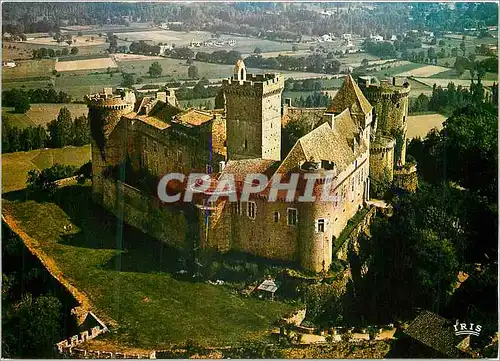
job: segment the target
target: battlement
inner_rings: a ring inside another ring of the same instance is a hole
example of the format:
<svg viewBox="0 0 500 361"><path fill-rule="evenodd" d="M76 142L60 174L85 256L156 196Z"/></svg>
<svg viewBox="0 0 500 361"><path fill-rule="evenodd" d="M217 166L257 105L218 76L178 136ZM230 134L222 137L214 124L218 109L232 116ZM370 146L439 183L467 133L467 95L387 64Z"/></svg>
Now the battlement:
<svg viewBox="0 0 500 361"><path fill-rule="evenodd" d="M389 80L379 80L374 77L359 77L358 82L359 86L364 90L365 94L375 96L377 95L382 96L391 96L395 94L399 94L404 96L408 96L411 90L410 84L403 78L399 78L393 77Z"/></svg>
<svg viewBox="0 0 500 361"><path fill-rule="evenodd" d="M226 92L233 93L255 92L259 94L266 94L283 90L284 86L284 79L279 73L269 73L265 74L246 74L246 80L240 80L233 78L223 79L223 86Z"/></svg>
<svg viewBox="0 0 500 361"><path fill-rule="evenodd" d="M374 141L370 143L370 152L372 153L376 153L389 151L395 147L396 142L394 138L385 136L379 135Z"/></svg>
<svg viewBox="0 0 500 361"><path fill-rule="evenodd" d="M104 108L114 110L123 110L129 107L134 105L136 100L135 95L131 90L127 89L120 88L113 92L111 88L104 88L103 91L104 92L96 93L85 96L85 101L89 107L100 108Z"/></svg>

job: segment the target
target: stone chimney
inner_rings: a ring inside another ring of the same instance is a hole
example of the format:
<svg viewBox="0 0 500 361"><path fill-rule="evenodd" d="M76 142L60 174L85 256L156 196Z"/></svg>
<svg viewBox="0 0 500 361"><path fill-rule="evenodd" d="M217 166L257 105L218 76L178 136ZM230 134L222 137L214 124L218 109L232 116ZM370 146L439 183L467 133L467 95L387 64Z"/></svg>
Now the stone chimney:
<svg viewBox="0 0 500 361"><path fill-rule="evenodd" d="M219 164L219 171L220 173L223 172L223 171L225 167L226 166L225 161L220 161Z"/></svg>
<svg viewBox="0 0 500 361"><path fill-rule="evenodd" d="M167 93L165 92L157 92L156 95L156 99L162 101L166 103L167 101Z"/></svg>
<svg viewBox="0 0 500 361"><path fill-rule="evenodd" d="M328 123L330 125L331 129L334 129L335 114L334 113L330 113L326 112L323 115L323 121Z"/></svg>

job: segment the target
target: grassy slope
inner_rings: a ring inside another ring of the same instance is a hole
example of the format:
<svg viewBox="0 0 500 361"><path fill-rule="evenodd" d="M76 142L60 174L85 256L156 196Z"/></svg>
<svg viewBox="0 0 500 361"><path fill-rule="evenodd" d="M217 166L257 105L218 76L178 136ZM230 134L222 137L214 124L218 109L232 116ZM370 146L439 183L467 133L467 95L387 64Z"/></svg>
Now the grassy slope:
<svg viewBox="0 0 500 361"><path fill-rule="evenodd" d="M4 193L25 188L27 175L28 171L32 169L43 169L51 166L56 163L68 165L80 166L90 160L90 145L79 147L68 147L57 149L44 149L25 152L7 153L2 155L2 193Z"/></svg>
<svg viewBox="0 0 500 361"><path fill-rule="evenodd" d="M52 202L24 201L24 195L8 195L9 200L3 200L4 209L19 221L23 230L38 242L47 255L52 258L73 284L88 295L91 301L97 308L96 312L108 322L112 320L117 322L117 327L103 339L112 342L144 348L165 348L172 343L181 343L189 339L202 343L213 343L227 344L261 336L276 319L293 308L287 304L237 296L224 287L176 280L168 272L176 263L177 257L171 249L130 227L123 227L123 240L118 236L120 228L114 217L92 203L90 186L71 186L60 189ZM63 234L62 227L70 223L74 224L72 234Z"/></svg>

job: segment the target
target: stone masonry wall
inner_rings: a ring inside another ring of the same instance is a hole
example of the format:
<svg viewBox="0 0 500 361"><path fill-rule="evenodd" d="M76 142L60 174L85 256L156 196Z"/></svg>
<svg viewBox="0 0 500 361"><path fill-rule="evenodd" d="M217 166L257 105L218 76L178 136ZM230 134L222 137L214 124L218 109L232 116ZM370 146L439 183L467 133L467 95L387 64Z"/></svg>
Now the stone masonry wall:
<svg viewBox="0 0 500 361"><path fill-rule="evenodd" d="M181 248L189 246L188 231L188 225L187 220L183 212L161 204L159 200L149 196L136 189L121 182L117 182L108 178L103 178L102 182L103 186L103 206L117 216L118 218L123 217L124 222L139 229L144 232L175 247Z"/></svg>

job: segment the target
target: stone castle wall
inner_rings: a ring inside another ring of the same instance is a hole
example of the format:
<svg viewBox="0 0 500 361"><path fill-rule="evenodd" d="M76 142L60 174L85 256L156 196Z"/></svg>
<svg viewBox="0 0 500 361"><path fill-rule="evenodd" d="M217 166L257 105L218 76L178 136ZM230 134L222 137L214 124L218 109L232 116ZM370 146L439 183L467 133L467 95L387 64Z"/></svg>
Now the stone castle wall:
<svg viewBox="0 0 500 361"><path fill-rule="evenodd" d="M181 211L161 204L159 200L145 194L137 189L130 186L124 183L107 178L102 178L102 184L103 190L102 205L119 219L123 219L124 222L172 246L180 248L186 248L190 245L188 237L189 228L185 214Z"/></svg>
<svg viewBox="0 0 500 361"><path fill-rule="evenodd" d="M381 180L383 179L386 173L389 177L389 181L392 181L393 177L394 161L394 153L395 141L393 138L382 136L378 136L376 140L370 144L370 176L372 179Z"/></svg>

